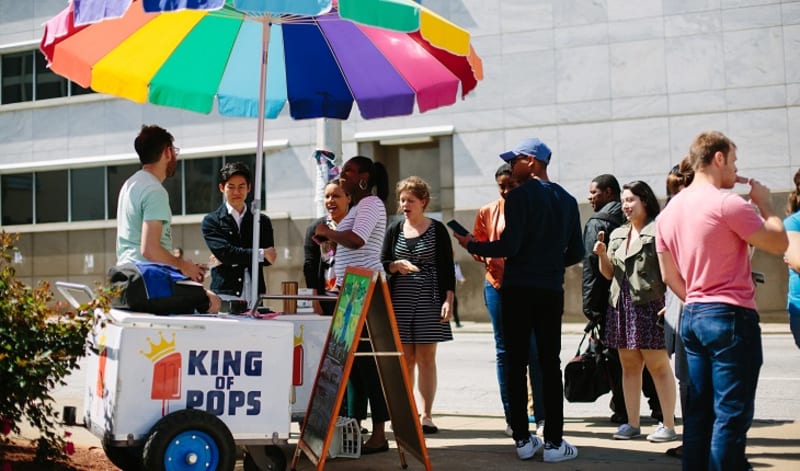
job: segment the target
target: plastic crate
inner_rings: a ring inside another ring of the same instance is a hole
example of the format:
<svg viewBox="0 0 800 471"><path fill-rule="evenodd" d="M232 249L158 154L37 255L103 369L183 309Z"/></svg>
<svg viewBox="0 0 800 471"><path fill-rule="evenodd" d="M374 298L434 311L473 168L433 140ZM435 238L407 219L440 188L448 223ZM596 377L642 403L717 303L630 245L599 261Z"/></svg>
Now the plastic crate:
<svg viewBox="0 0 800 471"><path fill-rule="evenodd" d="M346 458L359 458L361 453L361 443L360 430L357 422L354 418L338 417L335 430L331 442L328 453L330 458L335 458L339 457Z"/></svg>

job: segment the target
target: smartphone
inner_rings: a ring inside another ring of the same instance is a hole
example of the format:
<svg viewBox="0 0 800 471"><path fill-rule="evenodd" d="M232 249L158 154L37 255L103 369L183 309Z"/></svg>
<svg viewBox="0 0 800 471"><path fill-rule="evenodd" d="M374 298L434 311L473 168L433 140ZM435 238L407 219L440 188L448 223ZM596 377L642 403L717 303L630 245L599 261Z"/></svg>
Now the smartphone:
<svg viewBox="0 0 800 471"><path fill-rule="evenodd" d="M447 226L451 228L455 233L461 236L465 236L469 234L469 231L462 225L458 222L453 219L447 222Z"/></svg>
<svg viewBox="0 0 800 471"><path fill-rule="evenodd" d="M319 245L325 242L329 240L327 238L315 235L312 235L311 238L315 243Z"/></svg>

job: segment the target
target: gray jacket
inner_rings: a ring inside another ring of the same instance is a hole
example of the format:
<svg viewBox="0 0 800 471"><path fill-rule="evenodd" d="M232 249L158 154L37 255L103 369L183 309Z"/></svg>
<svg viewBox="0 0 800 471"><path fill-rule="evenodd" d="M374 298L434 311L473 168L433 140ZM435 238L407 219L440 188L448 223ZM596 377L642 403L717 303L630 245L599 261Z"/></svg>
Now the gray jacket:
<svg viewBox="0 0 800 471"><path fill-rule="evenodd" d="M618 303L623 277L627 276L632 298L634 304L644 304L663 297L666 287L661 278L655 243L656 220L652 220L643 227L637 240L631 242L626 255L626 248L630 223L625 224L612 232L609 241L607 252L614 269L609 297L609 304L616 307Z"/></svg>

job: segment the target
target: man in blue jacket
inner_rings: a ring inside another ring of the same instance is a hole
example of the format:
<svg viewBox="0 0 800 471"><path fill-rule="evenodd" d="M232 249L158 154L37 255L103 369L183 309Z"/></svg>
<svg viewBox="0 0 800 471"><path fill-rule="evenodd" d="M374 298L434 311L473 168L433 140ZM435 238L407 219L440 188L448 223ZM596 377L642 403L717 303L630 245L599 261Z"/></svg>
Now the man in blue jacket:
<svg viewBox="0 0 800 471"><path fill-rule="evenodd" d="M563 385L560 365L561 331L564 300L563 282L565 267L581 262L584 252L577 201L559 185L549 181L547 168L553 152L537 137L524 140L512 150L499 156L512 166L512 175L523 183L507 195L504 209L506 226L498 241L476 243L471 234L454 237L471 253L486 257L506 257L501 293L503 325L506 336L506 381L509 400L509 418L518 457L524 460L532 458L543 445L539 438L529 432L526 408L527 394L525 371L527 366L531 332L536 336L542 372L547 418L544 429L544 462L555 462L574 459L578 449L563 439Z"/></svg>

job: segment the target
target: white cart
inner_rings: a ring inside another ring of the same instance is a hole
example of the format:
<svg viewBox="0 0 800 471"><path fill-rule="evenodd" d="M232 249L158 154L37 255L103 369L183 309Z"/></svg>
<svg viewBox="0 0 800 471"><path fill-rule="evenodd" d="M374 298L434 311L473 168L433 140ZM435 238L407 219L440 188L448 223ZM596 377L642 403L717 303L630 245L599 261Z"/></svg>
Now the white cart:
<svg viewBox="0 0 800 471"><path fill-rule="evenodd" d="M282 315L266 320L244 316L204 315L159 316L112 309L90 334L86 377L84 425L100 438L108 458L122 470L232 470L235 461L237 444L246 448L245 471L286 469L286 460L279 446L288 442L292 420L301 421L306 409L330 323L330 318L313 314L301 315ZM91 293L86 286L57 283L60 290L82 288Z"/></svg>

